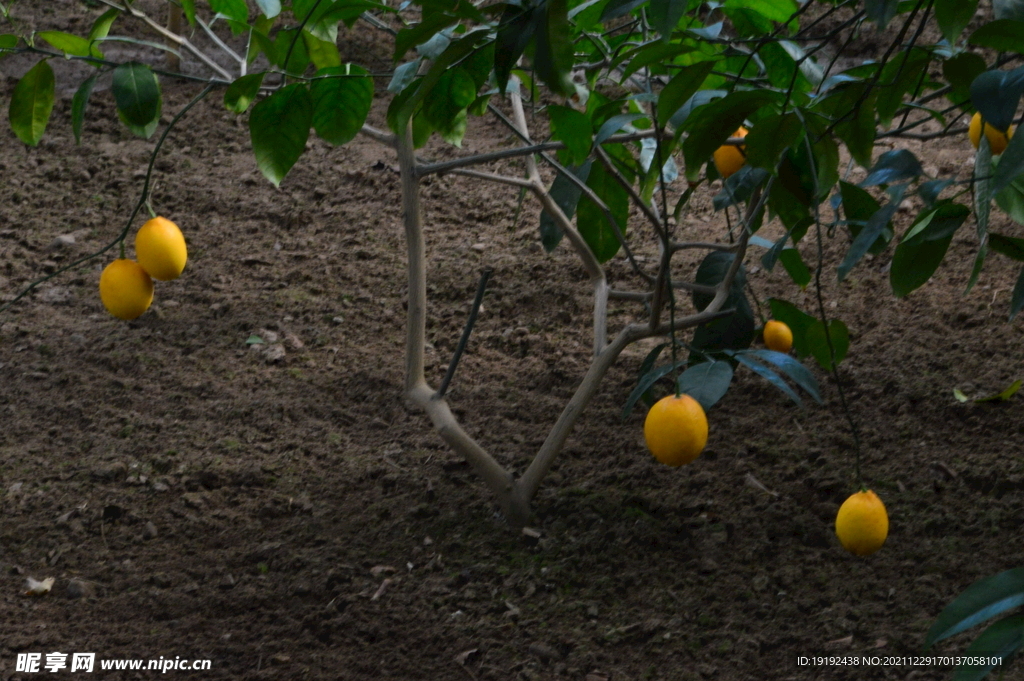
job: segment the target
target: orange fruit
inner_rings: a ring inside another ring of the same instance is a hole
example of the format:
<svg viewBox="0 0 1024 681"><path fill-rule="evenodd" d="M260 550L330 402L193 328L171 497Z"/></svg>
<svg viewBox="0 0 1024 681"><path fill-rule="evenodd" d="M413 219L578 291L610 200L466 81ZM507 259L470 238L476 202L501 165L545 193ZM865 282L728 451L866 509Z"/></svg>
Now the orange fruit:
<svg viewBox="0 0 1024 681"><path fill-rule="evenodd" d="M99 285L100 297L106 309L114 316L123 320L131 320L137 318L148 309L153 299L153 283L151 277L136 261L127 259L116 259L106 266L101 274Z"/></svg>
<svg viewBox="0 0 1024 681"><path fill-rule="evenodd" d="M887 513L884 505L877 495L870 489L852 494L841 506L836 517L836 533L844 548L855 555L862 556L870 555L879 550L886 540L889 526Z"/></svg>
<svg viewBox="0 0 1024 681"><path fill-rule="evenodd" d="M680 466L691 462L699 456L706 444L708 433L708 423L704 410L698 402L687 394L681 394L680 396L670 395L663 398L653 405L645 418L644 434L647 447L659 462L672 466Z"/></svg>
<svg viewBox="0 0 1024 681"><path fill-rule="evenodd" d="M140 265L155 279L164 281L176 279L183 270L187 261L187 250L184 237L176 224L162 217L155 217L144 224L138 231L135 238L136 256Z"/></svg>
<svg viewBox="0 0 1024 681"><path fill-rule="evenodd" d="M737 146L727 144L719 147L713 154L713 158L716 169L723 180L727 178L739 170L746 163L745 148L743 145ZM731 136L743 138L749 133L745 128L741 127Z"/></svg>
<svg viewBox="0 0 1024 681"><path fill-rule="evenodd" d="M763 335L764 343L768 349L783 353L787 353L791 350L793 342L793 335L791 330L785 323L775 320L769 320L764 324Z"/></svg>
<svg viewBox="0 0 1024 681"><path fill-rule="evenodd" d="M983 129L993 155L1000 155L1006 148L1014 133L1014 126L1011 125L1009 129L1005 131L1000 131L988 123L984 121L980 112L975 113L970 122L968 134L971 142L975 149L979 148L981 135Z"/></svg>

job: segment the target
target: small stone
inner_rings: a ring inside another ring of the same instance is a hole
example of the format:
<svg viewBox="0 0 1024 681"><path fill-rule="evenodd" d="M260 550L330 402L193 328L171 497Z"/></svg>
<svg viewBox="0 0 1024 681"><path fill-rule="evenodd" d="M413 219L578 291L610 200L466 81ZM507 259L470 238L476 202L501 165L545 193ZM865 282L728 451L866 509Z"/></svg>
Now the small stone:
<svg viewBox="0 0 1024 681"><path fill-rule="evenodd" d="M158 530L154 523L148 521L145 525L143 529L142 535L143 539L150 540L158 536Z"/></svg>
<svg viewBox="0 0 1024 681"><path fill-rule="evenodd" d="M149 583L158 588L165 589L171 587L173 583L169 576L164 573L154 573L149 579Z"/></svg>
<svg viewBox="0 0 1024 681"><path fill-rule="evenodd" d="M152 487L155 492L165 492L169 490L169 486L164 482L159 480L153 483Z"/></svg>
<svg viewBox="0 0 1024 681"><path fill-rule="evenodd" d="M535 656L545 663L561 660L563 656L560 652L549 646L543 643L537 642L528 645L528 652Z"/></svg>
<svg viewBox="0 0 1024 681"><path fill-rule="evenodd" d="M230 574L226 574L220 581L218 584L218 588L225 590L229 590L234 588L237 583L236 579Z"/></svg>
<svg viewBox="0 0 1024 681"><path fill-rule="evenodd" d="M74 343L78 345L84 345L87 341L86 337L79 333L74 333L69 336L69 340Z"/></svg>
<svg viewBox="0 0 1024 681"><path fill-rule="evenodd" d="M89 597L95 595L95 589L91 583L78 579L73 579L68 582L66 589L66 594L69 599L79 599Z"/></svg>
<svg viewBox="0 0 1024 681"><path fill-rule="evenodd" d="M269 660L270 664L275 665L281 665L288 664L291 659L289 655L281 653L277 653L270 657Z"/></svg>
<svg viewBox="0 0 1024 681"><path fill-rule="evenodd" d="M48 248L51 250L55 250L67 248L76 245L76 238L74 234L58 235L51 243Z"/></svg>
<svg viewBox="0 0 1024 681"><path fill-rule="evenodd" d="M127 466L121 462L110 464L92 470L91 474L95 479L108 482L123 479L127 473Z"/></svg>
<svg viewBox="0 0 1024 681"><path fill-rule="evenodd" d="M264 354L265 360L269 363L277 363L283 361L287 354L284 346L280 343L276 343L265 347Z"/></svg>
<svg viewBox="0 0 1024 681"><path fill-rule="evenodd" d="M471 250L478 252L482 252L486 249L486 245L482 242L478 242L470 246Z"/></svg>
<svg viewBox="0 0 1024 681"><path fill-rule="evenodd" d="M206 501L202 494L194 492L187 492L182 495L182 499L185 505L195 510L204 510L206 506Z"/></svg>

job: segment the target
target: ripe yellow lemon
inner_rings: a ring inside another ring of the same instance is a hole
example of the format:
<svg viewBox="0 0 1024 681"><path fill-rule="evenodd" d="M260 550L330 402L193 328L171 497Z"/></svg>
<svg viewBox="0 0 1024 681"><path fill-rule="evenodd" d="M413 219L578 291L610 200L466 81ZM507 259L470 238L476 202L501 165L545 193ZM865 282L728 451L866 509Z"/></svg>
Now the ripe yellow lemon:
<svg viewBox="0 0 1024 681"><path fill-rule="evenodd" d="M983 121L981 114L979 112L974 114L970 122L968 133L971 142L975 149L979 148L982 129L984 128L985 135L988 140L992 155L1000 155L1006 148L1014 133L1014 126L1010 126L1008 130L1004 132L998 130L988 123Z"/></svg>
<svg viewBox="0 0 1024 681"><path fill-rule="evenodd" d="M735 146L726 144L719 147L713 154L713 158L716 169L723 180L727 178L736 172L746 163L745 146ZM749 133L745 128L741 127L731 136L743 138Z"/></svg>
<svg viewBox="0 0 1024 681"><path fill-rule="evenodd" d="M139 263L152 278L163 281L172 280L180 275L187 263L187 250L184 237L176 224L162 217L155 217L144 224L138 231L135 238L136 257Z"/></svg>
<svg viewBox="0 0 1024 681"><path fill-rule="evenodd" d="M791 330L785 323L775 320L770 320L765 323L763 331L763 337L766 347L771 350L783 353L787 353L791 350L793 342L793 335Z"/></svg>
<svg viewBox="0 0 1024 681"><path fill-rule="evenodd" d="M698 402L688 395L682 393L680 396L670 395L663 398L652 406L645 419L644 428L645 441L650 451L658 461L671 466L680 466L691 462L698 457L706 445L708 434L708 423L704 410Z"/></svg>
<svg viewBox="0 0 1024 681"><path fill-rule="evenodd" d="M136 261L127 259L117 259L107 265L101 274L99 285L100 297L106 309L114 316L123 320L131 320L137 318L148 309L153 299L153 283L151 277Z"/></svg>
<svg viewBox="0 0 1024 681"><path fill-rule="evenodd" d="M887 513L884 504L873 491L867 490L852 494L841 506L836 517L836 533L844 548L855 555L862 556L870 555L880 549L887 537L889 525Z"/></svg>

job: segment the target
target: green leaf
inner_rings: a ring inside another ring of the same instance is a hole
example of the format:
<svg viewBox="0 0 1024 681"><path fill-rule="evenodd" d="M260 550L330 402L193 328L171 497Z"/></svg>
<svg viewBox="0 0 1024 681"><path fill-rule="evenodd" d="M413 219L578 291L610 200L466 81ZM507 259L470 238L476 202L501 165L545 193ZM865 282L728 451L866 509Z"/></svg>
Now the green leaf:
<svg viewBox="0 0 1024 681"><path fill-rule="evenodd" d="M885 184L891 184L895 182L914 179L924 174L923 168L917 158L911 151L904 149L897 149L883 153L869 172L868 176L858 185L864 187Z"/></svg>
<svg viewBox="0 0 1024 681"><path fill-rule="evenodd" d="M933 207L942 191L953 184L954 180L950 178L927 181L921 184L918 190L918 194L928 207Z"/></svg>
<svg viewBox="0 0 1024 681"><path fill-rule="evenodd" d="M571 220L576 211L577 205L583 190L570 180L562 173L558 173L549 191L550 196L566 217ZM545 209L541 214L539 227L542 244L546 252L551 253L558 244L563 236L563 229ZM570 167L566 169L585 183L588 179L593 161L589 160L578 167Z"/></svg>
<svg viewBox="0 0 1024 681"><path fill-rule="evenodd" d="M221 14L227 18L239 23L246 24L249 18L248 9L245 0L210 0L210 6L213 11Z"/></svg>
<svg viewBox="0 0 1024 681"><path fill-rule="evenodd" d="M787 354L765 349L744 350L742 354L750 355L776 366L799 387L814 399L819 404L823 403L818 383L812 372L804 365Z"/></svg>
<svg viewBox="0 0 1024 681"><path fill-rule="evenodd" d="M31 146L36 146L43 136L54 105L55 82L54 73L46 59L38 63L19 80L13 91L9 107L9 119L12 130L21 141Z"/></svg>
<svg viewBox="0 0 1024 681"><path fill-rule="evenodd" d="M951 101L960 103L970 100L970 87L975 78L985 71L987 67L984 59L979 55L969 52L963 52L943 62L943 74L952 89L952 96Z"/></svg>
<svg viewBox="0 0 1024 681"><path fill-rule="evenodd" d="M76 140L76 144L80 144L81 134L85 111L90 96L98 78L99 74L95 74L84 81L77 90L72 101L71 118L73 133Z"/></svg>
<svg viewBox="0 0 1024 681"><path fill-rule="evenodd" d="M253 334L254 335L250 335L246 341L246 345L264 344L265 342L263 338L257 335Z"/></svg>
<svg viewBox="0 0 1024 681"><path fill-rule="evenodd" d="M898 185L890 189L891 196L889 202L876 211L867 221L862 230L855 238L838 270L838 278L841 283L844 279L869 250L883 232L895 214L906 190L907 185Z"/></svg>
<svg viewBox="0 0 1024 681"><path fill-rule="evenodd" d="M963 392L958 389L954 388L953 391L954 396L960 403L965 403L971 400Z"/></svg>
<svg viewBox="0 0 1024 681"><path fill-rule="evenodd" d="M680 375L677 383L679 392L687 394L698 402L706 412L718 402L727 393L734 373L731 364L725 361L707 361L693 365Z"/></svg>
<svg viewBox="0 0 1024 681"><path fill-rule="evenodd" d="M313 117L313 102L308 89L302 84L294 84L285 87L255 105L250 115L249 128L254 153L259 169L275 186L279 186L283 179L304 151Z"/></svg>
<svg viewBox="0 0 1024 681"><path fill-rule="evenodd" d="M890 269L890 283L895 297L904 297L921 286L929 280L943 260L954 235L970 214L970 210L966 206L947 202L930 211L921 214L897 248Z"/></svg>
<svg viewBox="0 0 1024 681"><path fill-rule="evenodd" d="M814 317L802 311L790 302L779 299L771 298L768 301L771 311L771 317L784 323L790 328L794 337L794 349L799 359L811 355L811 348L806 337L809 328L818 320Z"/></svg>
<svg viewBox="0 0 1024 681"><path fill-rule="evenodd" d="M828 338L826 338L826 330L820 319L816 319L806 330L806 339L808 348L821 367L826 370L831 370L831 355L829 349L828 341L830 338L835 354L835 364L838 365L845 357L849 348L849 333L845 324L837 319L830 320L828 328Z"/></svg>
<svg viewBox="0 0 1024 681"><path fill-rule="evenodd" d="M969 44L990 48L994 50L1020 54L1024 53L1024 21L1001 19L984 24L971 34L968 40Z"/></svg>
<svg viewBox="0 0 1024 681"><path fill-rule="evenodd" d="M1022 380L1017 380L1002 391L996 394L983 397L976 398L972 401L979 403L993 401L1008 401L1012 396L1018 392L1024 383Z"/></svg>
<svg viewBox="0 0 1024 681"><path fill-rule="evenodd" d="M726 0L724 4L726 8L731 10L740 9L746 9L757 13L770 21L781 23L788 21L793 14L797 11L798 7L794 0Z"/></svg>
<svg viewBox="0 0 1024 681"><path fill-rule="evenodd" d="M700 264L695 274L695 283L705 286L716 287L725 279L735 258L734 254L720 251L712 251L706 255ZM746 275L745 268L741 265L737 271L731 286L728 297L723 305L723 309L735 306L738 301L744 296L744 289L746 285ZM693 291L692 296L693 303L698 312L703 311L714 300L715 294Z"/></svg>
<svg viewBox="0 0 1024 681"><path fill-rule="evenodd" d="M616 254L621 246L613 227L604 212L585 195L580 198L577 210L577 229L600 262L606 262ZM591 169L587 184L606 204L624 236L626 229L630 207L629 197L625 189L599 164L594 164Z"/></svg>
<svg viewBox="0 0 1024 681"><path fill-rule="evenodd" d="M673 364L663 365L650 370L642 376L637 385L626 400L622 414L622 420L626 419L632 411L636 403L642 396L646 394L655 383L679 367L683 366L685 362L679 362L674 365Z"/></svg>
<svg viewBox="0 0 1024 681"><path fill-rule="evenodd" d="M1011 322L1024 306L1024 268L1022 268L1012 293L1010 314L1009 318Z"/></svg>
<svg viewBox="0 0 1024 681"><path fill-rule="evenodd" d="M615 115L602 124L594 138L593 144L598 145L602 144L628 124L642 118L646 118L645 114L633 113Z"/></svg>
<svg viewBox="0 0 1024 681"><path fill-rule="evenodd" d="M499 91L503 93L507 91L508 83L511 72L523 54L535 31L534 15L537 10L533 7L522 8L509 2L506 6L499 22L495 45L495 54L494 67L496 83Z"/></svg>
<svg viewBox="0 0 1024 681"><path fill-rule="evenodd" d="M864 5L868 20L876 22L880 29L884 29L896 14L898 9L899 0L865 0Z"/></svg>
<svg viewBox="0 0 1024 681"><path fill-rule="evenodd" d="M993 195L999 194L1017 178L1024 176L1024 134L1013 136L1000 158L994 173L990 190Z"/></svg>
<svg viewBox="0 0 1024 681"><path fill-rule="evenodd" d="M535 46L533 62L537 76L556 94L567 96L576 92L569 75L575 59L573 42L570 35L567 0L546 0L536 15Z"/></svg>
<svg viewBox="0 0 1024 681"><path fill-rule="evenodd" d="M925 649L929 648L935 643L972 627L1016 607L1024 604L1024 568L1014 568L974 583L948 605L940 614L926 636Z"/></svg>
<svg viewBox="0 0 1024 681"><path fill-rule="evenodd" d="M1013 121L1019 100L1024 90L1024 67L1019 67L1010 71L992 70L984 72L975 78L970 87L971 102L982 115L985 121L999 130L1007 130Z"/></svg>
<svg viewBox="0 0 1024 681"><path fill-rule="evenodd" d="M765 379L771 384L784 393L800 407L803 408L803 403L798 394L774 371L759 362L754 360L752 356L747 353L730 353L737 360Z"/></svg>
<svg viewBox="0 0 1024 681"><path fill-rule="evenodd" d="M683 67L666 85L658 96L657 118L660 125L665 126L669 121L680 109L700 88L715 66L715 61L703 61L690 66Z"/></svg>
<svg viewBox="0 0 1024 681"><path fill-rule="evenodd" d="M943 35L950 44L955 44L960 35L972 19L977 9L978 0L935 0L934 8L936 19Z"/></svg>
<svg viewBox="0 0 1024 681"><path fill-rule="evenodd" d="M1006 236L996 233L989 233L989 243L993 251L995 251L1020 262L1024 262L1024 239Z"/></svg>
<svg viewBox="0 0 1024 681"><path fill-rule="evenodd" d="M726 179L723 183L723 189L713 198L713 208L718 211L741 202L748 201L756 187L761 186L769 175L768 171L760 168L754 168L745 164L741 169Z"/></svg>
<svg viewBox="0 0 1024 681"><path fill-rule="evenodd" d="M877 110L880 124L884 129L889 127L896 111L902 106L904 96L916 89L923 73L931 61L931 52L921 48L911 48L894 57L883 67L878 86Z"/></svg>
<svg viewBox="0 0 1024 681"><path fill-rule="evenodd" d="M865 190L857 186L840 180L840 193L841 203L851 237L856 239L872 216L878 212L881 206L876 199ZM883 230L869 250L870 253L876 254L884 250L892 238L893 232L891 222Z"/></svg>
<svg viewBox="0 0 1024 681"><path fill-rule="evenodd" d="M602 13L599 21L603 23L608 21L628 14L638 7L649 1L647 0L611 0L605 7Z"/></svg>
<svg viewBox="0 0 1024 681"><path fill-rule="evenodd" d="M580 165L590 153L592 138L591 122L584 114L571 108L558 105L549 105L548 112L550 118L551 134L554 140L563 142L566 146L567 163L574 165Z"/></svg>
<svg viewBox="0 0 1024 681"><path fill-rule="evenodd" d="M700 325L695 329L691 344L694 348L710 351L728 349L740 349L748 347L755 337L755 322L753 312L744 291L746 283L746 269L741 265L737 271L722 309L735 309L734 314ZM716 286L724 280L735 258L734 254L714 251L705 256L695 273L695 282L707 286ZM692 295L693 305L702 312L712 301L715 295L694 291Z"/></svg>
<svg viewBox="0 0 1024 681"><path fill-rule="evenodd" d="M1020 224L1024 224L1024 178L1019 178L1012 182L1000 192L995 197L998 206L1009 215L1009 217Z"/></svg>
<svg viewBox="0 0 1024 681"><path fill-rule="evenodd" d="M311 88L311 96L313 104L313 113L312 124L319 136L333 145L340 145L349 142L358 134L368 115L372 104L374 87L373 82L364 68L352 64L319 70ZM331 78L324 78L324 76L338 76Z"/></svg>
<svg viewBox="0 0 1024 681"><path fill-rule="evenodd" d="M243 114L258 95L266 72L259 72L240 77L232 82L225 92L224 99L224 104L227 109L237 114Z"/></svg>
<svg viewBox="0 0 1024 681"><path fill-rule="evenodd" d="M17 35L8 34L0 35L0 50L11 50L16 49L20 39Z"/></svg>
<svg viewBox="0 0 1024 681"><path fill-rule="evenodd" d="M181 0L182 11L190 25L195 25L195 0Z"/></svg>
<svg viewBox="0 0 1024 681"><path fill-rule="evenodd" d="M798 249L794 248L784 248L779 255L779 259L786 271L794 282L803 289L811 282L811 272L804 262Z"/></svg>
<svg viewBox="0 0 1024 681"><path fill-rule="evenodd" d="M298 74L304 72L310 61L309 56L305 43L297 29L285 29L278 32L273 41L273 53L275 57L274 63L289 73Z"/></svg>
<svg viewBox="0 0 1024 681"><path fill-rule="evenodd" d="M120 10L111 7L94 21L87 38L90 42L98 40L102 40L107 37L114 22L121 14Z"/></svg>
<svg viewBox="0 0 1024 681"><path fill-rule="evenodd" d="M158 80L148 66L135 62L130 62L119 66L114 70L111 88L116 102L119 116L132 132L146 139L152 135L159 121L162 107L162 99Z"/></svg>
<svg viewBox="0 0 1024 681"><path fill-rule="evenodd" d="M765 91L738 91L705 105L694 111L687 119L683 127L689 132L683 144L687 179L693 181L699 178L701 168L718 148L741 126L746 118L756 111L774 103L779 98L776 93Z"/></svg>
<svg viewBox="0 0 1024 681"><path fill-rule="evenodd" d="M444 72L424 100L424 114L427 120L437 129L443 131L451 129L457 118L476 99L476 84L470 74L460 67L455 67Z"/></svg>
<svg viewBox="0 0 1024 681"><path fill-rule="evenodd" d="M689 0L650 0L647 16L653 28L657 31L664 41L668 41L687 8Z"/></svg>
<svg viewBox="0 0 1024 681"><path fill-rule="evenodd" d="M395 39L394 59L397 63L410 49L427 42L437 33L459 22L459 18L443 13L425 15L421 22L409 28L401 29Z"/></svg>
<svg viewBox="0 0 1024 681"><path fill-rule="evenodd" d="M312 62L317 70L341 66L341 59L337 45L333 42L322 40L308 31L304 30L302 36L309 58Z"/></svg>
<svg viewBox="0 0 1024 681"><path fill-rule="evenodd" d="M998 666L995 662L1006 664L1010 659L1024 644L1024 615L1013 615L1005 618L993 624L977 637L963 654L964 661L958 668L952 681L980 681ZM994 661L990 664L970 665L968 661L979 661L983 659Z"/></svg>
<svg viewBox="0 0 1024 681"><path fill-rule="evenodd" d="M747 137L746 154L749 165L773 172L783 154L787 149L796 145L802 140L804 133L804 124L794 112L781 115L772 112L760 120L751 130Z"/></svg>
<svg viewBox="0 0 1024 681"><path fill-rule="evenodd" d="M280 0L255 0L261 12L268 18L273 18L280 14L282 9Z"/></svg>
<svg viewBox="0 0 1024 681"><path fill-rule="evenodd" d="M90 55L90 41L79 36L59 31L40 31L36 35L54 47L67 55L71 55L83 57Z"/></svg>
<svg viewBox="0 0 1024 681"><path fill-rule="evenodd" d="M689 43L667 42L656 40L624 53L623 59L629 59L628 65L622 69L622 78L623 82L631 75L641 69L654 64L670 63L677 56L695 51L695 45ZM661 95L662 100L664 96L664 90Z"/></svg>

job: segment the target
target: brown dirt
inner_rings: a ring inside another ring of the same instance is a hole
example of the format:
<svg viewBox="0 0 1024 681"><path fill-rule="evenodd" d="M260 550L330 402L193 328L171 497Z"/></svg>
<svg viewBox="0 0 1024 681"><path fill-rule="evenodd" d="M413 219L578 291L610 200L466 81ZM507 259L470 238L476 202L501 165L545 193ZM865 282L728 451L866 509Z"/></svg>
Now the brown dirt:
<svg viewBox="0 0 1024 681"><path fill-rule="evenodd" d="M482 482L444 446L423 415L403 402L404 253L394 155L366 139L338 149L317 140L277 191L256 171L245 126L213 96L190 113L158 159L153 207L182 226L190 242L190 263L180 280L158 284L153 310L130 324L104 312L95 289L104 257L49 282L0 318L0 680L37 678L13 671L17 652L96 652L100 658L209 658L213 669L192 676L217 679L948 679L946 666L800 667L797 655L918 655L929 625L949 600L978 578L1024 563L1024 549L1013 538L1024 522L1023 401L961 406L950 392L994 393L1021 376L1022 323L1005 321L1015 268L993 255L976 289L962 296L975 248L973 230L964 228L935 280L903 301L888 292L885 256L864 262L841 287L826 270L826 304L853 332L843 375L866 450L864 476L888 505L892 530L884 550L865 560L842 551L831 528L838 505L854 489L851 442L832 381L816 368L827 402L800 411L766 383L740 371L731 392L710 414L709 448L696 463L675 471L656 464L642 445L640 409L622 424L619 415L646 347L625 352L583 416L534 504L539 542L527 542L504 527ZM495 267L484 311L448 396L470 432L515 471L523 470L582 375L590 345L588 284L567 248L545 256L536 242L536 205L528 200L518 224L515 192L449 176L424 186L430 264L429 379L438 381L456 343L482 267ZM117 121L109 91L94 94L81 147L70 133L67 74L45 143L27 150L5 126L0 136L0 294L10 296L29 281L114 239L136 200L152 142L134 138ZM928 166L948 172L969 167L971 150L962 139L911 146ZM759 295L778 295L812 311L812 293L797 290L780 270L750 274ZM684 227L698 237L720 237L724 224L705 195ZM57 16L38 14L37 22L73 30L96 11L66 2ZM509 141L498 127L474 122L465 150L494 148ZM178 111L198 89L192 84L164 80L166 116ZM277 361L245 345L251 334L278 338L285 355ZM364 33L347 36L350 55L387 59ZM52 594L32 599L21 595L26 577L57 579ZM3 102L25 63L4 62ZM940 653L961 653L974 632L937 646ZM614 266L616 286L633 285L624 266ZM638 311L625 306L611 318L615 327ZM433 145L426 153L437 158L463 153ZM825 252L833 264L844 243L837 237ZM76 234L71 247L52 247L55 236ZM383 92L371 119L383 126ZM151 671L102 677L153 679ZM995 231L1020 230L998 216Z"/></svg>

